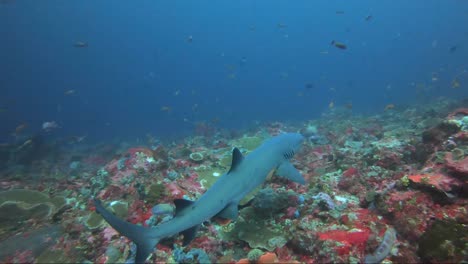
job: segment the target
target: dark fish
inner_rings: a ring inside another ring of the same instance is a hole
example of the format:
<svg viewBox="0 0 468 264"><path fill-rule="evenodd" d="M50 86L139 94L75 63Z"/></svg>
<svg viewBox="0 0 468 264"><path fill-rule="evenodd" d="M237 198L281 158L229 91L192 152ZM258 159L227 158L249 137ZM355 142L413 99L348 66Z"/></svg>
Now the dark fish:
<svg viewBox="0 0 468 264"><path fill-rule="evenodd" d="M338 42L334 40L331 42L331 46L332 45L340 49L344 49L343 50L347 49L347 47L344 43Z"/></svg>
<svg viewBox="0 0 468 264"><path fill-rule="evenodd" d="M456 46L452 46L449 48L449 52L453 53L454 52L456 51L458 47L455 45Z"/></svg>
<svg viewBox="0 0 468 264"><path fill-rule="evenodd" d="M313 83L306 83L305 86L306 89L313 89L315 87Z"/></svg>
<svg viewBox="0 0 468 264"><path fill-rule="evenodd" d="M365 21L369 21L372 20L373 16L372 15L368 15L367 17L366 15Z"/></svg>

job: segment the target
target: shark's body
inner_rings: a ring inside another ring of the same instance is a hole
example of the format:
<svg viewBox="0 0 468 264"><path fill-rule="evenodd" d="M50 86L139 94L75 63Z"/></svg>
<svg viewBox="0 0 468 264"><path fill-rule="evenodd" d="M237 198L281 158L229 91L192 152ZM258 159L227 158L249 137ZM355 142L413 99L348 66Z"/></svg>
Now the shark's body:
<svg viewBox="0 0 468 264"><path fill-rule="evenodd" d="M137 244L137 251L136 262L141 263L145 261L156 245L161 239L182 233L184 237L184 245L188 244L195 236L200 224L214 217L236 219L238 214L238 204L243 197L263 183L270 172L275 169L277 174L304 185L304 180L300 174L289 161L300 147L303 140L302 134L289 133L277 136L265 141L262 145L244 158L238 149L234 148L231 168L228 172L221 176L219 180L195 202L181 199L174 201L176 208L176 214L174 218L153 228L147 228L126 222L118 218L104 208L99 201L95 199L96 210L111 226Z"/></svg>

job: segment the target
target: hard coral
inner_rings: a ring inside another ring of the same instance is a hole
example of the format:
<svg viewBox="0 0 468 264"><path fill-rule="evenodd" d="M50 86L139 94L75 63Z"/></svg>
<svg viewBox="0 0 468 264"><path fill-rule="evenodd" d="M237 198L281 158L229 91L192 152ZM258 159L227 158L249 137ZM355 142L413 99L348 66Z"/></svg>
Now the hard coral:
<svg viewBox="0 0 468 264"><path fill-rule="evenodd" d="M463 159L458 161L454 160L453 154L451 153L447 153L445 157L446 167L455 174L464 177L468 177L468 156Z"/></svg>
<svg viewBox="0 0 468 264"><path fill-rule="evenodd" d="M438 145L445 141L449 136L454 134L458 132L460 129L456 124L444 122L436 126L431 128L430 129L423 132L422 136L423 142L427 144Z"/></svg>

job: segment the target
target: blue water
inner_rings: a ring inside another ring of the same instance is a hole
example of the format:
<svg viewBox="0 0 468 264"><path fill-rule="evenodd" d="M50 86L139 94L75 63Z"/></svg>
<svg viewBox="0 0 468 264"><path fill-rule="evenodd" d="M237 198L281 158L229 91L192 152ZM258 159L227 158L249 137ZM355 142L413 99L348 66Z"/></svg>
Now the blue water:
<svg viewBox="0 0 468 264"><path fill-rule="evenodd" d="M206 1L127 1L93 0L71 1L4 0L0 4L0 108L7 109L0 113L0 141L12 141L11 134L20 123L28 123L26 133L41 133L41 124L46 121L55 121L62 127L51 132L55 137L88 135L89 140L144 137L147 132L162 138L192 134L195 122L220 119L216 126L230 129L254 125L258 121L297 121L316 118L328 110L332 100L336 108L352 102L354 113L379 114L388 103L403 106L424 103L442 96L456 98L467 97L468 74L459 75L460 88L451 88L452 79L468 68L468 4L466 0L451 1L430 0L396 1L320 1L306 0L284 1L222 0ZM346 44L348 49L342 50L330 45L332 39ZM77 41L88 42L88 48L73 47ZM66 90L75 90L74 95L65 95ZM165 106L172 108L170 112L160 110Z"/></svg>

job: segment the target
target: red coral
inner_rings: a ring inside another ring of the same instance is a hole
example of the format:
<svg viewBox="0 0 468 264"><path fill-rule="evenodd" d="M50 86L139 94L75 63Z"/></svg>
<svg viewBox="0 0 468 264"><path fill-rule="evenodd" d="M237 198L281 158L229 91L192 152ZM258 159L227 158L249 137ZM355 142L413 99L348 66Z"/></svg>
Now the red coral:
<svg viewBox="0 0 468 264"><path fill-rule="evenodd" d="M343 176L347 177L354 176L358 174L358 170L356 168L352 167L348 168L347 170L343 172Z"/></svg>
<svg viewBox="0 0 468 264"><path fill-rule="evenodd" d="M408 179L412 181L414 183L421 186L430 187L445 192L451 191L461 186L461 182L458 180L447 176L443 174L414 174L416 175L412 175L408 176Z"/></svg>
<svg viewBox="0 0 468 264"><path fill-rule="evenodd" d="M335 249L339 255L343 255L348 254L353 246L356 246L360 250L365 250L366 244L370 234L370 230L366 229L361 229L363 230L358 230L351 232L343 230L333 230L326 232L321 233L321 232L317 233L319 240L331 240L339 242L344 244L335 248Z"/></svg>
<svg viewBox="0 0 468 264"><path fill-rule="evenodd" d="M132 148L128 149L127 153L131 155L132 157L136 156L137 151L138 152L142 153L146 156L148 157L152 157L153 155L153 151L150 149L143 147L134 147L136 148Z"/></svg>
<svg viewBox="0 0 468 264"><path fill-rule="evenodd" d="M146 206L144 202L140 200L135 200L131 205L129 209L129 212L131 212L130 216L128 217L128 221L134 224L142 223L145 227L146 225L146 220L148 220L152 215L151 209Z"/></svg>
<svg viewBox="0 0 468 264"><path fill-rule="evenodd" d="M453 157L452 153L447 153L446 157L445 158L445 164L448 169L452 171L453 171L453 173L464 177L468 177L468 157L466 157L462 160L456 161L453 158Z"/></svg>

